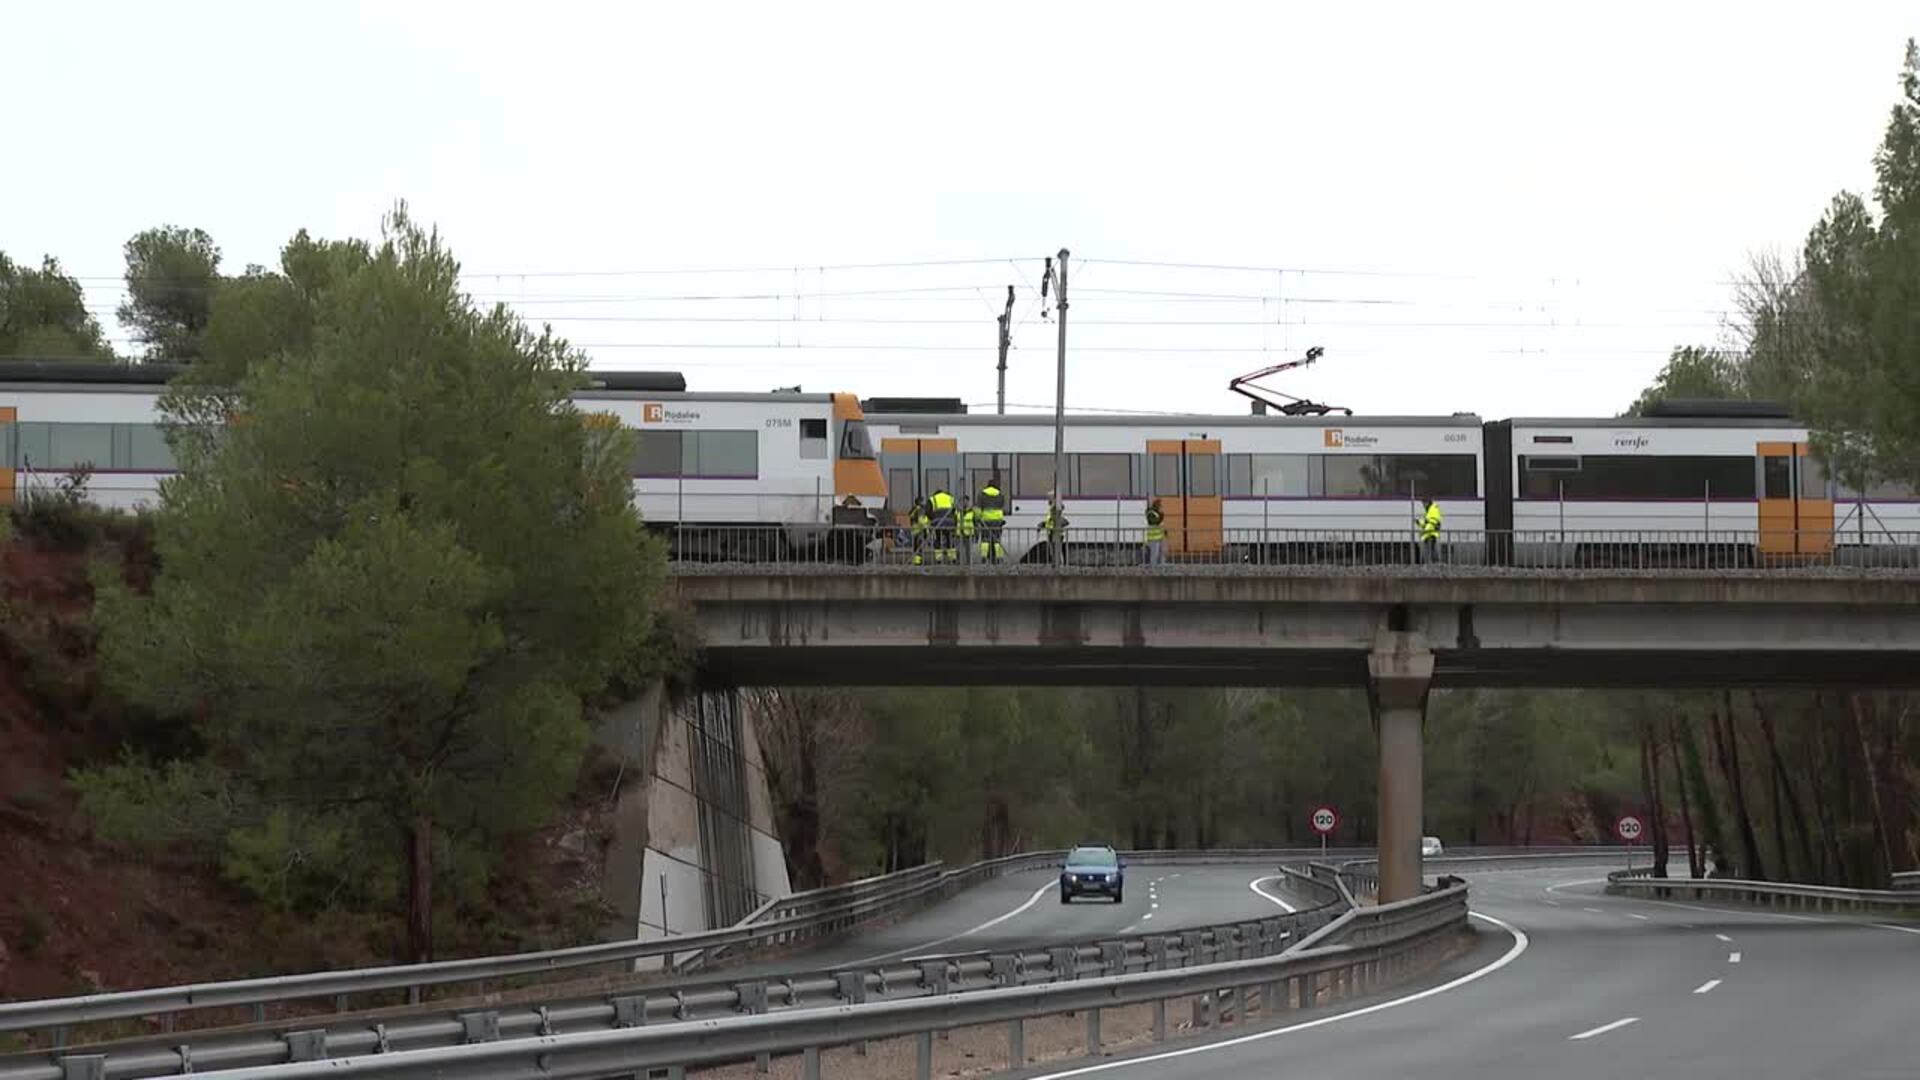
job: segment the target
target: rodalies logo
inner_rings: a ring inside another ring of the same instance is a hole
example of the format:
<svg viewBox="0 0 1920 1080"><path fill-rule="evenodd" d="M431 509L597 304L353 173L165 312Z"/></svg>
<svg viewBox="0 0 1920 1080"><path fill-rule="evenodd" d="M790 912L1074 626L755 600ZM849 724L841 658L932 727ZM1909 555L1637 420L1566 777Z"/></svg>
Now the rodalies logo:
<svg viewBox="0 0 1920 1080"><path fill-rule="evenodd" d="M1329 448L1368 447L1377 445L1378 437L1372 434L1356 433L1348 433L1341 429L1324 429L1323 434L1323 445Z"/></svg>
<svg viewBox="0 0 1920 1080"><path fill-rule="evenodd" d="M697 410L681 409L670 409L660 403L643 403L642 422L650 424L663 423L689 423L698 421L701 415Z"/></svg>

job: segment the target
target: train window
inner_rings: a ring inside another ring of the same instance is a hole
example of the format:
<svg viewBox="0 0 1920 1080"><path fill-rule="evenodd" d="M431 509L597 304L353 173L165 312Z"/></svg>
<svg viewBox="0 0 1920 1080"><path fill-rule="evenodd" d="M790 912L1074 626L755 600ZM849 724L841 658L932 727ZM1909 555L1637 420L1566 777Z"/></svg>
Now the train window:
<svg viewBox="0 0 1920 1080"><path fill-rule="evenodd" d="M828 421L824 418L801 418L799 422L799 457L804 460L824 460L827 456L827 433Z"/></svg>
<svg viewBox="0 0 1920 1080"><path fill-rule="evenodd" d="M1903 481L1891 480L1873 480L1867 484L1864 491L1856 494L1868 500L1912 500L1917 497L1916 490L1912 484Z"/></svg>
<svg viewBox="0 0 1920 1080"><path fill-rule="evenodd" d="M1770 499L1783 499L1792 497L1791 470L1792 459L1786 455L1764 457L1762 461L1763 485L1763 497Z"/></svg>
<svg viewBox="0 0 1920 1080"><path fill-rule="evenodd" d="M1804 499L1824 499L1829 497L1828 479L1824 464L1819 458L1809 456L1799 458L1799 498Z"/></svg>
<svg viewBox="0 0 1920 1080"><path fill-rule="evenodd" d="M1735 500L1755 498L1756 490L1754 462L1751 456L1703 456L1586 455L1580 459L1578 471L1545 471L1526 468L1529 458L1522 457L1521 498L1532 499L1574 498L1579 499L1698 499Z"/></svg>
<svg viewBox="0 0 1920 1080"><path fill-rule="evenodd" d="M655 431L643 430L634 432L634 453L631 473L637 477L673 477L679 475L682 460L681 431Z"/></svg>
<svg viewBox="0 0 1920 1080"><path fill-rule="evenodd" d="M1188 456L1189 478L1188 493L1193 496L1214 497L1220 494L1218 478L1219 454L1194 454Z"/></svg>
<svg viewBox="0 0 1920 1080"><path fill-rule="evenodd" d="M887 498L887 508L897 512L904 512L909 508L916 494L914 486L914 474L912 468L896 468L888 470L887 481L888 485Z"/></svg>
<svg viewBox="0 0 1920 1080"><path fill-rule="evenodd" d="M844 423L839 457L843 459L854 460L873 460L875 456L866 423L860 420L849 420Z"/></svg>
<svg viewBox="0 0 1920 1080"><path fill-rule="evenodd" d="M1121 453L1086 453L1073 456L1075 483L1072 488L1074 495L1082 497L1132 497L1135 493L1132 478L1132 455Z"/></svg>
<svg viewBox="0 0 1920 1080"><path fill-rule="evenodd" d="M1251 454L1227 454L1225 458L1225 468L1227 483L1227 495L1232 496L1244 496L1255 494L1251 482Z"/></svg>
<svg viewBox="0 0 1920 1080"><path fill-rule="evenodd" d="M49 425L43 422L22 422L12 425L14 429L12 465L17 468L27 469L47 467L50 440Z"/></svg>
<svg viewBox="0 0 1920 1080"><path fill-rule="evenodd" d="M1369 455L1321 455L1324 472L1324 495L1331 497L1408 497L1473 498L1479 495L1477 459L1471 454L1425 454Z"/></svg>
<svg viewBox="0 0 1920 1080"><path fill-rule="evenodd" d="M1379 478L1374 455L1343 454L1339 455L1322 455L1324 474L1323 494L1328 497L1359 497L1380 494Z"/></svg>
<svg viewBox="0 0 1920 1080"><path fill-rule="evenodd" d="M758 431L700 431L688 433L682 441L682 474L689 477L740 479L757 479Z"/></svg>
<svg viewBox="0 0 1920 1080"><path fill-rule="evenodd" d="M1473 498L1479 495L1477 459L1471 454L1403 454L1399 455L1380 455L1376 460L1377 494L1441 498Z"/></svg>
<svg viewBox="0 0 1920 1080"><path fill-rule="evenodd" d="M125 437L125 456L118 466L135 470L165 472L176 470L176 461L164 432L159 426L147 424L122 425Z"/></svg>
<svg viewBox="0 0 1920 1080"><path fill-rule="evenodd" d="M969 481L968 492L975 495L998 474L1004 496L1012 468L1012 456L1007 454L967 453L964 457L964 464Z"/></svg>
<svg viewBox="0 0 1920 1080"><path fill-rule="evenodd" d="M34 462L37 467L56 469L70 469L84 465L104 469L113 467L113 425L96 423L52 423L45 425L49 434L49 444L44 460Z"/></svg>
<svg viewBox="0 0 1920 1080"><path fill-rule="evenodd" d="M1163 497L1181 497L1184 493L1180 474L1182 454L1152 454L1152 486L1151 495Z"/></svg>
<svg viewBox="0 0 1920 1080"><path fill-rule="evenodd" d="M1047 499L1053 488L1054 476L1054 456L1050 453L1022 453L1015 456L1015 491L1018 497L1025 499Z"/></svg>
<svg viewBox="0 0 1920 1080"><path fill-rule="evenodd" d="M1249 494L1265 496L1304 496L1310 493L1309 475L1312 459L1310 455L1300 454L1252 454L1249 473Z"/></svg>

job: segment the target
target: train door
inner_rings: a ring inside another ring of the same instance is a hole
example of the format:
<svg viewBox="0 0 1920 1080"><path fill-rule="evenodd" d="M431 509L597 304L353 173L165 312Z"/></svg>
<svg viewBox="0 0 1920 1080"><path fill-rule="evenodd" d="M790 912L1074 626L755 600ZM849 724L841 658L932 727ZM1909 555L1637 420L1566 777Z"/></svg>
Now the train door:
<svg viewBox="0 0 1920 1080"><path fill-rule="evenodd" d="M915 499L929 497L935 490L944 489L954 495L957 503L963 489L955 486L966 481L960 473L956 438L907 438L889 437L881 440L881 459L887 482L887 505L896 524L906 524L905 512Z"/></svg>
<svg viewBox="0 0 1920 1080"><path fill-rule="evenodd" d="M1832 551L1835 518L1834 506L1821 463L1809 454L1809 445L1804 442L1764 442L1756 445L1761 465L1761 484L1758 526L1758 552L1764 556L1826 555Z"/></svg>
<svg viewBox="0 0 1920 1080"><path fill-rule="evenodd" d="M1218 439L1148 440L1150 494L1161 501L1167 535L1167 550L1170 555L1216 555L1223 547L1223 517L1221 443Z"/></svg>
<svg viewBox="0 0 1920 1080"><path fill-rule="evenodd" d="M17 415L17 407L0 407L0 437L0 459L0 505L13 505L16 493L16 476L13 466L15 458L14 450Z"/></svg>

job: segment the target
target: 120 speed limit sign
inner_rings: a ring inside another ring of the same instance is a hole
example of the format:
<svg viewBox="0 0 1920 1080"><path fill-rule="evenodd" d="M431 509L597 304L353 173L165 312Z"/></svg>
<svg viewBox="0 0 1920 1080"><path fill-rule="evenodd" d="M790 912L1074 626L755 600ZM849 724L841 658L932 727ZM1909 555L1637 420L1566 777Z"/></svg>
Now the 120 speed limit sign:
<svg viewBox="0 0 1920 1080"><path fill-rule="evenodd" d="M1616 835L1622 840L1630 844L1639 840L1643 834L1643 824L1638 817L1631 815L1624 815L1616 821Z"/></svg>
<svg viewBox="0 0 1920 1080"><path fill-rule="evenodd" d="M1338 823L1338 814L1332 806L1319 806L1312 811L1310 817L1310 824L1314 831L1324 836L1334 831Z"/></svg>

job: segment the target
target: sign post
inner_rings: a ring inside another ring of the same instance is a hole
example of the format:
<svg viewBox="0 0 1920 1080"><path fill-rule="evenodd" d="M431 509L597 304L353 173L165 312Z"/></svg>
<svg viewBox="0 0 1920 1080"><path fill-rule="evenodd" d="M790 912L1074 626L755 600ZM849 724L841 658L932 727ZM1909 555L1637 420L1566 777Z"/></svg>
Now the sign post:
<svg viewBox="0 0 1920 1080"><path fill-rule="evenodd" d="M1644 825L1636 815L1623 815L1616 821L1615 828L1616 835L1627 845L1627 870L1632 870L1633 848L1644 832Z"/></svg>
<svg viewBox="0 0 1920 1080"><path fill-rule="evenodd" d="M1330 805L1321 805L1312 810L1310 816L1310 824L1313 830L1320 835L1323 859L1326 851L1327 837L1337 827L1339 819L1336 809Z"/></svg>

